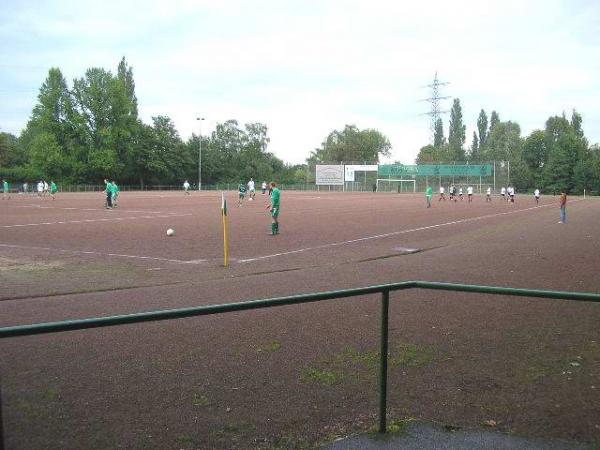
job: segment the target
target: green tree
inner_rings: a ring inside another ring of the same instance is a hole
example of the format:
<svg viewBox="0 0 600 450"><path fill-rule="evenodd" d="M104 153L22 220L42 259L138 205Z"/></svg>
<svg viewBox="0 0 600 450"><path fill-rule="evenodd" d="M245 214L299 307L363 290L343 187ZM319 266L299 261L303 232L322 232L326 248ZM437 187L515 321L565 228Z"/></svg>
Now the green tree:
<svg viewBox="0 0 600 450"><path fill-rule="evenodd" d="M449 133L448 143L449 145L449 156L452 161L464 161L466 157L464 146L466 138L466 126L463 122L462 110L459 98L453 100L453 105L450 112Z"/></svg>
<svg viewBox="0 0 600 450"><path fill-rule="evenodd" d="M484 160L490 161L494 160L499 161L513 161L521 158L522 143L520 126L515 122L508 121L506 122L499 122L492 127L487 141L483 157Z"/></svg>
<svg viewBox="0 0 600 450"><path fill-rule="evenodd" d="M441 118L437 118L435 125L434 140L434 146L437 147L442 147L446 142L443 129L443 122Z"/></svg>
<svg viewBox="0 0 600 450"><path fill-rule="evenodd" d="M476 132L474 130L473 135L473 137L469 155L469 160L473 162L477 162L480 161L479 139Z"/></svg>
<svg viewBox="0 0 600 450"><path fill-rule="evenodd" d="M481 108L477 121L477 126L479 137L479 143L478 148L482 151L484 148L487 140L488 132L488 119L485 111Z"/></svg>
<svg viewBox="0 0 600 450"><path fill-rule="evenodd" d="M500 119L499 115L496 111L492 111L490 118L489 134L497 124L500 123Z"/></svg>
<svg viewBox="0 0 600 450"><path fill-rule="evenodd" d="M317 149L312 155L319 162L350 162L357 161L378 162L380 156L390 156L391 145L388 139L383 134L376 130L372 129L359 130L355 125L346 125L343 131L336 130L329 134L323 143L321 148Z"/></svg>

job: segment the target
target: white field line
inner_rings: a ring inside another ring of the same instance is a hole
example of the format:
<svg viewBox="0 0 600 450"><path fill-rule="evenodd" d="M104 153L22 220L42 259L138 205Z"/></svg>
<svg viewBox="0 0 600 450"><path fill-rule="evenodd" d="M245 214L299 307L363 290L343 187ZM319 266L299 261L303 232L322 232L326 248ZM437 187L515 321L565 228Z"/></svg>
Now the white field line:
<svg viewBox="0 0 600 450"><path fill-rule="evenodd" d="M555 204L544 205L500 213L492 214L448 222L392 232L383 234L370 236L344 241L331 243L284 252L256 257L238 260L239 263L243 263L252 262L260 260L300 253L321 249L339 246L377 239L420 231L448 226L458 224L482 220L495 217L523 212L551 206L555 207ZM581 198L570 202L571 203L583 200Z"/></svg>
<svg viewBox="0 0 600 450"><path fill-rule="evenodd" d="M10 228L27 227L48 225L67 224L85 223L106 222L111 223L120 221L145 219L168 218L189 216L193 213L186 213L184 214L172 214L154 215L150 215L127 217L114 217L98 219L90 219L74 220L50 222L6 225L1 225L0 228Z"/></svg>
<svg viewBox="0 0 600 450"><path fill-rule="evenodd" d="M202 259L190 260L190 261L157 257L130 255L111 253L105 253L93 251L66 250L47 247L26 246L7 244L0 244L0 247L9 248L33 250L40 250L71 254L92 255L97 256L126 258L158 261L169 262L181 264L199 264L206 261Z"/></svg>
<svg viewBox="0 0 600 450"><path fill-rule="evenodd" d="M106 208L86 208L66 207L44 206L33 204L29 205L16 205L12 207L19 208L26 208L49 209L67 210L88 211L105 211ZM167 212L161 211L134 210L126 209L125 212L130 213L160 214L172 214Z"/></svg>

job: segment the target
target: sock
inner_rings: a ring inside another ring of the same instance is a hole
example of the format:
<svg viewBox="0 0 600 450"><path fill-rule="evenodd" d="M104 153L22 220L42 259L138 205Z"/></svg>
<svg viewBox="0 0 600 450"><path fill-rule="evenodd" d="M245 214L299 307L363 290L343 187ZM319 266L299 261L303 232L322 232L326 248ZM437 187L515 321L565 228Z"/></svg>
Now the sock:
<svg viewBox="0 0 600 450"><path fill-rule="evenodd" d="M272 223L271 226L272 235L275 235L276 233L276 224L274 223Z"/></svg>
<svg viewBox="0 0 600 450"><path fill-rule="evenodd" d="M275 226L275 234L279 234L279 224L278 222L274 224Z"/></svg>

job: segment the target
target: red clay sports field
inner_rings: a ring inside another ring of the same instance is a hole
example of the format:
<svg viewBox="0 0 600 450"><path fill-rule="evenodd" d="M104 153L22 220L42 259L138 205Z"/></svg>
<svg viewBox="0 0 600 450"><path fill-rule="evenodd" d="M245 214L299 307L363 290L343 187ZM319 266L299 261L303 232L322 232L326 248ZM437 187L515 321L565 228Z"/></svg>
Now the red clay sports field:
<svg viewBox="0 0 600 450"><path fill-rule="evenodd" d="M223 250L220 193L121 192L119 209L104 210L102 194L62 194L55 200L19 195L0 202L0 326L6 326L195 306L356 287L409 280L422 280L598 293L600 289L600 199L569 198L567 225L558 224L558 197L544 196L537 206L532 196L518 195L514 206L495 197L490 205L479 194L472 202L435 202L427 210L423 194L282 192L280 236L270 236L270 217L265 207L269 198L257 193L256 200L237 207L237 193L227 192L231 238L231 267L222 267ZM0 340L0 370L6 446L11 449L192 448L302 448L375 425L377 410L376 354L379 334L379 299L375 295L356 298L181 320ZM600 440L600 304L555 300L419 291L392 293L390 315L390 360L388 409L391 418L420 418L459 427L478 427L492 419L500 431L593 443ZM177 231L174 237L166 237L168 227Z"/></svg>

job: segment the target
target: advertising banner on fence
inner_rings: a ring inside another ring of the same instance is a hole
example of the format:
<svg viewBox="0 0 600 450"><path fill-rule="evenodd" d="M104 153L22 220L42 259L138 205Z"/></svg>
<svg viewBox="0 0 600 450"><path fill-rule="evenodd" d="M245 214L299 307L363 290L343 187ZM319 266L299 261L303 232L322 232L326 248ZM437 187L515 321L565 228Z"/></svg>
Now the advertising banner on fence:
<svg viewBox="0 0 600 450"><path fill-rule="evenodd" d="M344 165L316 165L316 185L344 185Z"/></svg>
<svg viewBox="0 0 600 450"><path fill-rule="evenodd" d="M378 171L378 165L345 165L345 182L355 182L355 171Z"/></svg>
<svg viewBox="0 0 600 450"><path fill-rule="evenodd" d="M469 164L465 165L379 165L378 176L389 177L416 176L462 176L485 177L493 175L493 167L491 164L479 165L472 165Z"/></svg>

